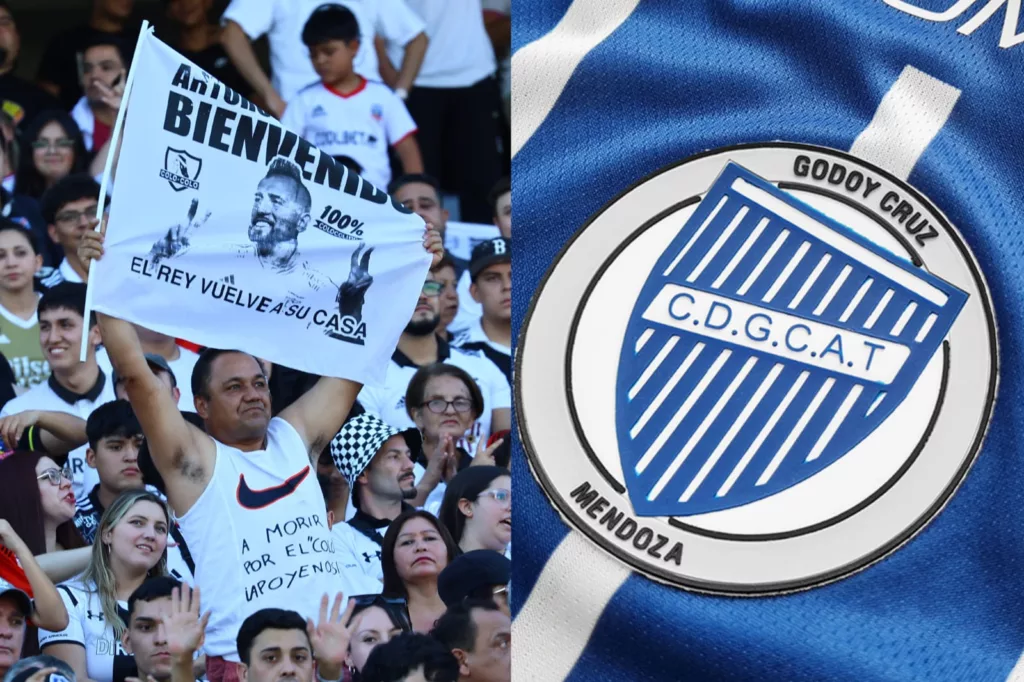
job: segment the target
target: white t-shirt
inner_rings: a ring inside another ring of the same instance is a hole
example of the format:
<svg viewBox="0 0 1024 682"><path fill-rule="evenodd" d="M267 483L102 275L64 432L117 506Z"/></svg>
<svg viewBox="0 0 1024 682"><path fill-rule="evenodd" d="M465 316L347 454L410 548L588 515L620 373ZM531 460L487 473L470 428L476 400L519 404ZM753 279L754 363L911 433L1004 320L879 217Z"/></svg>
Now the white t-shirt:
<svg viewBox="0 0 1024 682"><path fill-rule="evenodd" d="M424 60L415 82L416 86L435 88L460 88L470 86L496 73L496 61L494 51L485 29L481 0L448 0L442 3L435 0L406 0L409 7L425 24L429 43ZM402 46L389 41L388 50L390 60L396 65L400 63L402 56Z"/></svg>
<svg viewBox="0 0 1024 682"><path fill-rule="evenodd" d="M382 84L364 79L362 85L347 95L320 83L305 87L290 101L282 119L282 124L331 156L347 155L362 166L362 175L379 189L386 189L391 179L388 149L416 132L416 125L402 101L388 88Z"/></svg>
<svg viewBox="0 0 1024 682"><path fill-rule="evenodd" d="M84 647L86 655L86 667L89 679L95 682L124 682L127 677L136 677L138 673L134 656L126 652L120 640L115 637L113 626L107 622L104 616L100 598L93 584L87 585L78 579L57 585L58 593L64 602L69 618L68 627L58 633L39 629L39 644L43 654L49 653L45 649L48 645L60 643L77 644ZM122 619L127 623L127 602L118 601L118 610Z"/></svg>
<svg viewBox="0 0 1024 682"><path fill-rule="evenodd" d="M491 422L492 410L511 407L511 391L507 380L494 364L480 353L464 351L450 347L447 343L438 339L439 349L438 361L458 366L471 375L480 387L484 400L484 411L471 428L467 438L458 444L471 454L475 454L480 438L486 440L491 433ZM392 426L403 429L416 426L406 412L405 397L409 382L419 368L403 353L396 349L389 364L384 388L364 387L357 398L367 411L375 414Z"/></svg>
<svg viewBox="0 0 1024 682"><path fill-rule="evenodd" d="M498 353L505 356L511 356L511 349L510 347L491 340L486 334L482 326L482 318L476 318L462 333L453 340L453 345L458 348L462 349L467 344L485 344Z"/></svg>
<svg viewBox="0 0 1024 682"><path fill-rule="evenodd" d="M285 102L290 102L299 90L319 80L310 61L308 48L302 43L301 33L310 15L325 0L232 0L222 17L222 21L234 20L252 40L268 34L273 86ZM361 42L353 64L355 72L371 80L380 80L379 67L373 39L378 33L395 46L399 56L396 64L400 64L405 45L424 30L424 25L402 0L339 0L339 4L346 6L353 12L360 26Z"/></svg>
<svg viewBox="0 0 1024 682"><path fill-rule="evenodd" d="M52 374L46 382L40 383L25 393L8 402L0 411L0 417L16 414L27 410L37 410L59 412L73 415L86 420L96 407L116 399L111 379L101 368L97 383L85 395L77 395L60 385ZM73 474L72 488L77 500L83 499L99 482L98 472L86 464L86 444L69 453L68 462Z"/></svg>
<svg viewBox="0 0 1024 682"><path fill-rule="evenodd" d="M381 592L381 583L367 578L348 553L342 550L328 529L323 496L302 439L291 424L276 417L268 425L266 450L245 453L217 441L215 463L211 481L191 509L177 520L195 562L195 583L201 588L205 605L213 612L206 631L205 653L237 662L236 638L241 622L255 611L272 607L295 610L304 617L317 618L323 593L365 594Z"/></svg>
<svg viewBox="0 0 1024 682"><path fill-rule="evenodd" d="M382 545L372 540L354 527L348 522L339 522L332 527L332 533L335 537L340 548L343 548L351 554L356 564L366 576L383 583L383 573L381 563ZM379 538L382 542L390 524L386 524L375 529Z"/></svg>

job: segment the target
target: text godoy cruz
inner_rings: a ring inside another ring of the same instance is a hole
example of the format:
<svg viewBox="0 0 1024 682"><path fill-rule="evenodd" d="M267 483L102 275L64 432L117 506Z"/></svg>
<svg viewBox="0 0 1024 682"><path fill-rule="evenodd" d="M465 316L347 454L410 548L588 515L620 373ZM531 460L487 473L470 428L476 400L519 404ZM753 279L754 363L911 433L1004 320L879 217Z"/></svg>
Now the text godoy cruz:
<svg viewBox="0 0 1024 682"><path fill-rule="evenodd" d="M190 137L193 141L253 162L269 163L275 156L284 156L294 161L300 168L304 178L322 186L328 186L358 199L381 205L389 203L398 212L408 214L413 213L384 192L352 172L345 172L343 166L294 133L281 128L274 119L232 90L217 82L193 77L189 65L181 63L170 85L186 93L169 90L163 129L180 137ZM235 109L213 104L220 101Z"/></svg>
<svg viewBox="0 0 1024 682"><path fill-rule="evenodd" d="M254 553L247 538L242 539L243 568L247 576L252 576L254 581L245 588L246 601L250 602L271 591L290 588L296 579L305 579L317 574L340 575L343 568L335 554L334 540L329 537L318 537L303 534L315 528L325 528L320 515L298 517L263 529L263 538L253 540L254 544L263 545L261 549ZM302 557L309 557L306 561L302 563Z"/></svg>
<svg viewBox="0 0 1024 682"><path fill-rule="evenodd" d="M276 302L270 297L245 291L226 282L209 279L176 267L172 267L165 264L155 265L145 258L139 257L132 257L130 269L134 273L190 290L199 290L202 294L226 303L268 314L277 314L304 320L311 317L311 324L322 327L325 331L343 335L350 335L360 332L365 335L365 329L359 329L361 323L350 316L342 316L338 313L322 309L314 310L309 306L281 301Z"/></svg>

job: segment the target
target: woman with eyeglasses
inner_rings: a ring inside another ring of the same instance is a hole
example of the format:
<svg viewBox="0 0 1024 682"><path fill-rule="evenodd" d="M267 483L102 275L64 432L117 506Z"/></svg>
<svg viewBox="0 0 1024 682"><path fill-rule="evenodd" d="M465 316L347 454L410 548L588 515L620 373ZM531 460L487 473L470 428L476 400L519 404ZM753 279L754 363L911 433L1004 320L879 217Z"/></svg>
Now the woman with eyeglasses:
<svg viewBox="0 0 1024 682"><path fill-rule="evenodd" d="M402 597L406 599L412 629L417 632L428 633L447 608L438 593L437 582L439 574L456 556L458 549L447 530L431 513L421 510L409 510L399 515L391 524L383 541L381 562L384 577L382 594L389 597Z"/></svg>
<svg viewBox="0 0 1024 682"><path fill-rule="evenodd" d="M147 578L167 575L167 540L171 514L165 502L146 490L132 490L121 494L105 511L100 521L88 566L80 577L57 586L71 618L68 627L60 632L40 631L39 642L42 652L65 661L72 667L79 682L123 682L138 675L134 657L125 651L121 643L128 621L127 602L130 596Z"/></svg>
<svg viewBox="0 0 1024 682"><path fill-rule="evenodd" d="M68 113L60 110L46 110L31 120L22 132L23 145L29 147L32 152L21 155L15 186L18 193L37 199L58 181L69 174L86 170L88 158L80 129Z"/></svg>
<svg viewBox="0 0 1024 682"><path fill-rule="evenodd" d="M6 519L33 554L37 556L87 546L72 523L76 506L69 472L63 469L50 457L32 452L15 452L0 460L0 518Z"/></svg>
<svg viewBox="0 0 1024 682"><path fill-rule="evenodd" d="M439 515L440 519L463 553L484 548L508 555L511 541L511 476L509 470L494 466L473 466L458 473L448 485Z"/></svg>
<svg viewBox="0 0 1024 682"><path fill-rule="evenodd" d="M405 598L397 597L385 597L379 594L353 596L355 607L348 625L354 627L350 641L348 658L346 664L349 669L349 682L361 682L360 674L372 650L377 646L386 643L396 636L412 630L407 604Z"/></svg>

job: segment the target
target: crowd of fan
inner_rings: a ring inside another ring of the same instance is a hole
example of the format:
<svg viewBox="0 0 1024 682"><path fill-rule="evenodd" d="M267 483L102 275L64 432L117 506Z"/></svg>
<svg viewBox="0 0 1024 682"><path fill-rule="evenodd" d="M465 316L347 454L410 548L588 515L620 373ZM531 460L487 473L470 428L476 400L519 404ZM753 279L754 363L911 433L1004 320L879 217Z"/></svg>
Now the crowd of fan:
<svg viewBox="0 0 1024 682"><path fill-rule="evenodd" d="M94 0L90 23L53 38L34 83L14 74L21 42L13 11L0 0L0 545L0 674L5 682L265 682L276 681L510 680L511 486L508 435L511 424L511 208L507 153L507 94L508 0L344 0L339 4L292 0L232 0L218 23L211 15L213 0L164 0L172 47L413 210L427 225L423 243L434 259L414 312L394 351L383 386L365 387L345 380L312 376L239 351L207 349L99 313L84 317L89 262L102 256L103 235L95 230L97 209L110 205L98 182L111 152L135 35L132 0ZM250 43L264 34L269 38L271 75L265 74ZM449 225L448 203L456 206L462 223Z"/></svg>

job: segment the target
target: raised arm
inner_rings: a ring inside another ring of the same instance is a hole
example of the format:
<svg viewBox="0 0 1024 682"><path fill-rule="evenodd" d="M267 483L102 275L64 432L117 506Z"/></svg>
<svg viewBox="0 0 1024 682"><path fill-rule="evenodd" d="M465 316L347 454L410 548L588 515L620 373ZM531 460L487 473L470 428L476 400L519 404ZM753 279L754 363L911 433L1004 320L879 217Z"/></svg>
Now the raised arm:
<svg viewBox="0 0 1024 682"><path fill-rule="evenodd" d="M279 415L293 426L305 443L311 463L315 464L321 452L336 435L347 417L362 387L359 383L344 379L323 377L307 392ZM444 256L443 243L438 232L428 224L424 232L423 246L433 257L431 268ZM357 270L356 261L368 258L369 252L361 254L358 248L353 258L353 274ZM358 289L358 281L353 286Z"/></svg>
<svg viewBox="0 0 1024 682"><path fill-rule="evenodd" d="M0 542L15 554L32 589L33 595L33 606L32 621L37 626L51 631L62 630L68 626L69 618L66 608L53 583L47 576L23 541L12 528L8 521L0 518Z"/></svg>
<svg viewBox="0 0 1024 682"><path fill-rule="evenodd" d="M212 440L190 424L183 418L172 395L148 366L136 330L130 323L102 313L97 313L102 339L112 364L127 392L131 404L146 437L154 464L166 483L169 501L178 514L184 514L203 492L212 474L215 450ZM86 231L79 249L79 256L86 266L102 255L103 234L90 229Z"/></svg>
<svg viewBox="0 0 1024 682"><path fill-rule="evenodd" d="M260 65L252 46L249 37L238 23L229 19L225 23L221 36L221 44L236 68L254 90L266 103L271 113L279 119L285 110L285 104Z"/></svg>
<svg viewBox="0 0 1024 682"><path fill-rule="evenodd" d="M60 412L28 410L0 418L0 436L5 444L20 450L41 451L51 455L63 455L87 443L86 422L82 418Z"/></svg>
<svg viewBox="0 0 1024 682"><path fill-rule="evenodd" d="M34 557L48 578L56 584L66 581L82 573L87 567L91 558L92 546L88 546L75 549L51 552Z"/></svg>

